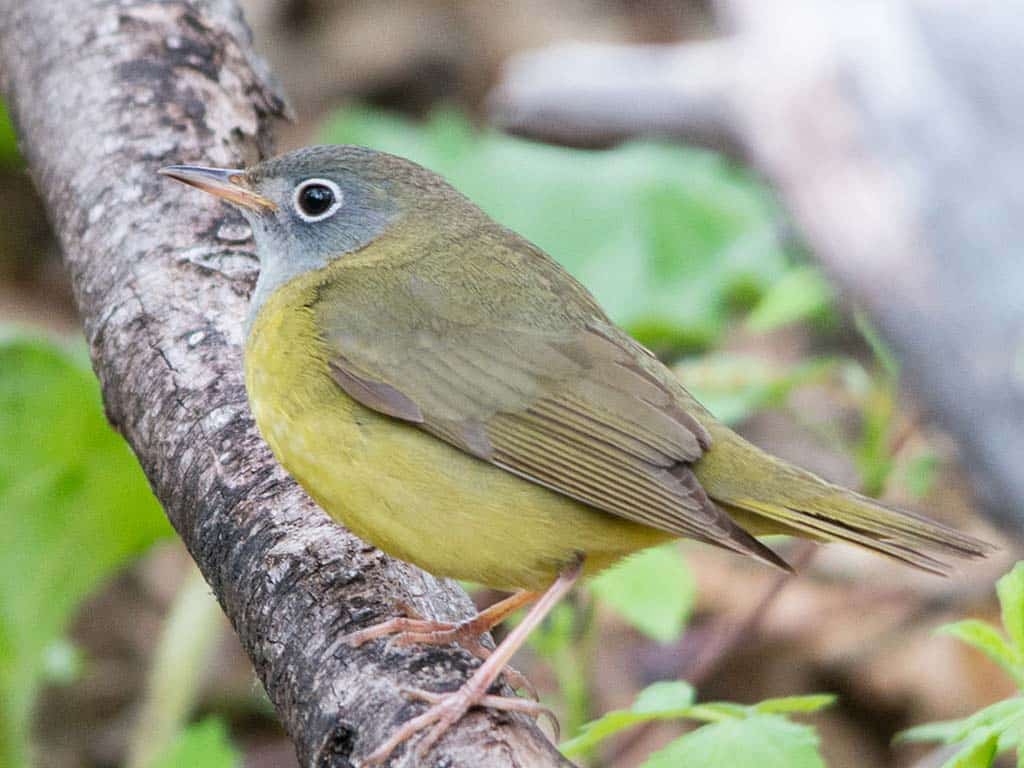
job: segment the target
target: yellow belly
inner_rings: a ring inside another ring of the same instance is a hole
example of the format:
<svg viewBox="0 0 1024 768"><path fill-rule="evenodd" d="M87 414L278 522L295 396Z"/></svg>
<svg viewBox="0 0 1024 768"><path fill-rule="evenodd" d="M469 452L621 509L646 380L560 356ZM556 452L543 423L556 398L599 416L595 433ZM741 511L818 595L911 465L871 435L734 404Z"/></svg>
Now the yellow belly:
<svg viewBox="0 0 1024 768"><path fill-rule="evenodd" d="M501 589L543 589L582 552L587 572L596 572L626 554L668 540L669 535L598 511L478 460L408 424L371 411L347 396L330 378L326 352L315 330L312 312L306 308L316 277L310 274L278 290L261 309L251 329L246 349L246 386L257 425L281 463L329 515L363 539L394 556L413 563L436 575L468 580Z"/></svg>

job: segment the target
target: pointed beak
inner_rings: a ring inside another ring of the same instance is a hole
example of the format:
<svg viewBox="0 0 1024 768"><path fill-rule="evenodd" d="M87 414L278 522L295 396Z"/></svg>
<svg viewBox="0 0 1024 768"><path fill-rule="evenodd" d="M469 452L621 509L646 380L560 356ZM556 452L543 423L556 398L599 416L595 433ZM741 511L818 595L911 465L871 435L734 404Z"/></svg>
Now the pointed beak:
<svg viewBox="0 0 1024 768"><path fill-rule="evenodd" d="M259 212L277 210L277 205L270 200L256 193L249 186L243 169L222 169L188 165L172 165L160 169L159 173L221 198L230 203Z"/></svg>

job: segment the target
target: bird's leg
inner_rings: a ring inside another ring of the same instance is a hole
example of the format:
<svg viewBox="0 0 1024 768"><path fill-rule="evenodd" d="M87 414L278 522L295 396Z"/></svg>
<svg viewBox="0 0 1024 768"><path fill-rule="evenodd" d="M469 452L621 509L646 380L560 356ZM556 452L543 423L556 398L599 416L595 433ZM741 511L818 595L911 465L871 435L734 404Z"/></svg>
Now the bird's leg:
<svg viewBox="0 0 1024 768"><path fill-rule="evenodd" d="M384 762L399 745L422 730L430 728L416 749L421 759L445 733L456 722L473 706L483 706L511 711L540 713L535 705L517 698L489 695L488 691L512 657L523 644L530 633L570 590L582 572L582 561L578 561L575 565L563 572L549 589L543 593L523 619L498 646L463 686L455 692L438 694L424 691L408 691L410 695L433 703L428 710L405 723L363 762L364 766L378 765Z"/></svg>
<svg viewBox="0 0 1024 768"><path fill-rule="evenodd" d="M355 648L372 640L391 635L395 636L392 641L398 645L421 644L447 645L454 642L465 645L479 644L479 636L493 628L516 610L538 599L541 593L520 591L490 606L469 619L458 623L436 621L422 618L405 606L406 616L390 619L368 628L350 634L344 640Z"/></svg>
<svg viewBox="0 0 1024 768"><path fill-rule="evenodd" d="M480 641L480 636L504 620L516 610L537 600L542 594L536 592L520 591L488 607L471 618L459 623L443 622L425 619L415 614L408 605L404 607L405 616L390 619L366 629L355 632L346 637L345 641L355 648L374 639L392 635L391 642L397 645L423 644L444 645L456 643L473 655L482 660L488 659L493 652ZM513 668L506 667L505 678L512 687L526 690L534 699L538 698L535 689L528 679Z"/></svg>
<svg viewBox="0 0 1024 768"><path fill-rule="evenodd" d="M523 691L536 702L539 702L539 694L535 686L526 676L510 665L506 665L501 674L504 681L514 689ZM482 661L486 661L494 651L475 638L469 647L461 640L459 645Z"/></svg>
<svg viewBox="0 0 1024 768"><path fill-rule="evenodd" d="M547 717L553 729L556 743L560 741L560 725L553 711L538 702L517 698L487 694L476 702L476 706L526 714L534 718ZM436 705L442 703L445 697L452 694L437 693L420 689L410 689L402 692L409 698Z"/></svg>

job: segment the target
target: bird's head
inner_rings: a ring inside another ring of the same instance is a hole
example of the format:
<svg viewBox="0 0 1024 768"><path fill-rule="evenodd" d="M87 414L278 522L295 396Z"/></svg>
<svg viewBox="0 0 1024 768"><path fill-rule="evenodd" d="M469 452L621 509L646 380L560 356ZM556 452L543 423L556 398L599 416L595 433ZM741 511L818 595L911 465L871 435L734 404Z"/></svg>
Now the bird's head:
<svg viewBox="0 0 1024 768"><path fill-rule="evenodd" d="M332 261L362 249L405 220L438 221L432 212L462 197L434 173L406 159L362 147L347 145L327 145L304 148L265 161L247 169L225 169L188 165L173 165L160 169L160 173L218 197L237 208L251 225L261 266L261 275L256 298L258 303L280 285L304 273L324 267Z"/></svg>

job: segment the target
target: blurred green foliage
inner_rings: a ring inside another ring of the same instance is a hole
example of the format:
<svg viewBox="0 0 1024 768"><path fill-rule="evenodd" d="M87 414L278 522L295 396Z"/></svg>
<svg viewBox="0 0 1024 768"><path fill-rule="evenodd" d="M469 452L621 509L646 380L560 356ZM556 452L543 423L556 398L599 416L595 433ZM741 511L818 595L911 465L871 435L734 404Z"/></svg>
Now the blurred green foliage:
<svg viewBox="0 0 1024 768"><path fill-rule="evenodd" d="M561 749L568 757L586 753L600 742L630 727L657 720L693 720L708 724L682 736L648 758L643 768L705 768L710 765L732 768L825 768L818 750L818 738L812 728L786 720L785 715L812 713L833 703L835 697L822 694L771 699L749 706L723 702L697 704L695 690L683 681L667 681L653 684L641 692L628 710L615 710L584 726L579 736L562 744Z"/></svg>
<svg viewBox="0 0 1024 768"><path fill-rule="evenodd" d="M920 500L927 496L933 489L938 478L941 466L938 456L928 451L914 456L908 463L903 473L902 483L912 498Z"/></svg>
<svg viewBox="0 0 1024 768"><path fill-rule="evenodd" d="M794 365L781 365L753 357L721 353L712 353L701 357L688 359L675 366L674 370L687 389L718 418L727 424L737 425L760 410L782 406L796 389L823 380L834 374L838 367L838 361L833 359L810 360Z"/></svg>
<svg viewBox="0 0 1024 768"><path fill-rule="evenodd" d="M811 267L796 266L777 236L779 213L767 191L746 172L718 155L694 149L651 143L632 143L607 151L580 151L533 143L488 130L477 130L460 114L442 110L420 125L368 109L352 108L339 113L320 131L323 142L360 144L405 156L441 174L501 223L526 236L556 258L594 293L610 316L647 344L676 349L706 349L718 341L731 315L769 297L753 317L763 327L778 326L822 311L830 299L826 285ZM782 295L769 293L772 286L781 286Z"/></svg>
<svg viewBox="0 0 1024 768"><path fill-rule="evenodd" d="M4 103L0 99L0 168L9 167L17 167L21 165L21 157L18 149L17 138L10 116Z"/></svg>
<svg viewBox="0 0 1024 768"><path fill-rule="evenodd" d="M719 766L731 768L826 768L819 751L819 737L812 727L792 722L778 715L752 714L748 716L731 718L706 725L680 738L664 749L655 753L643 764L643 768L704 768L708 766Z"/></svg>
<svg viewBox="0 0 1024 768"><path fill-rule="evenodd" d="M980 620L969 619L942 626L938 632L955 637L979 650L1001 667L1014 681L1020 691L1018 695L995 703L961 720L932 723L915 727L901 733L897 740L908 742L940 742L961 747L943 764L942 768L987 768L993 765L999 754L1017 750L1017 766L1024 766L1024 560L998 581L997 592L1002 614L1002 629Z"/></svg>
<svg viewBox="0 0 1024 768"><path fill-rule="evenodd" d="M696 690L686 681L661 681L653 684L639 693L629 709L611 711L584 726L578 735L562 744L560 748L564 755L571 757L586 753L602 741L633 726L654 721L686 718L696 700Z"/></svg>
<svg viewBox="0 0 1024 768"><path fill-rule="evenodd" d="M235 768L241 765L241 757L230 742L223 722L215 718L208 718L185 729L169 747L167 751L153 763L153 768Z"/></svg>
<svg viewBox="0 0 1024 768"><path fill-rule="evenodd" d="M168 751L176 751L187 723L195 708L201 686L226 627L225 617L220 606L198 568L192 565L181 583L165 619L160 638L152 655L145 694L130 736L126 768L152 768L160 763L159 756ZM218 725L208 724L206 730L224 730ZM200 735L192 737L202 742ZM216 762L201 765L221 765Z"/></svg>
<svg viewBox="0 0 1024 768"><path fill-rule="evenodd" d="M694 578L681 556L678 544L672 543L634 554L594 578L590 583L591 592L616 613L646 636L658 642L667 643L677 640L681 634L692 609L696 587Z"/></svg>
<svg viewBox="0 0 1024 768"><path fill-rule="evenodd" d="M849 388L859 396L862 416L861 436L854 449L854 456L861 474L863 491L870 496L879 496L883 492L895 466L892 442L897 424L897 405L899 394L900 364L865 315L859 312L855 314L856 327L873 354L876 371L873 375L852 367L847 370Z"/></svg>
<svg viewBox="0 0 1024 768"><path fill-rule="evenodd" d="M80 602L125 562L171 531L130 449L108 425L101 406L98 385L81 352L72 352L44 340L12 336L0 341L0 550L0 671L0 765L14 767L28 765L28 735L33 700L45 677L68 680L83 663L61 637Z"/></svg>
<svg viewBox="0 0 1024 768"><path fill-rule="evenodd" d="M827 317L832 313L833 291L818 269L808 266L801 266L789 270L773 283L747 318L746 326L749 330L760 333L766 333L802 320Z"/></svg>
<svg viewBox="0 0 1024 768"><path fill-rule="evenodd" d="M560 725L566 733L575 733L591 716L592 699L590 685L592 674L592 652L596 638L591 612L568 601L558 604L542 625L531 633L527 641L530 648L544 660L553 673L558 687L559 704L561 710Z"/></svg>

